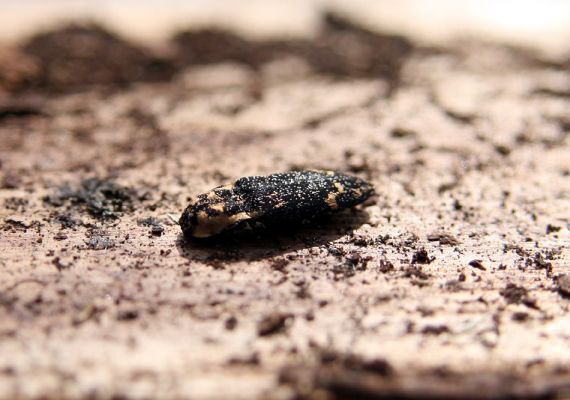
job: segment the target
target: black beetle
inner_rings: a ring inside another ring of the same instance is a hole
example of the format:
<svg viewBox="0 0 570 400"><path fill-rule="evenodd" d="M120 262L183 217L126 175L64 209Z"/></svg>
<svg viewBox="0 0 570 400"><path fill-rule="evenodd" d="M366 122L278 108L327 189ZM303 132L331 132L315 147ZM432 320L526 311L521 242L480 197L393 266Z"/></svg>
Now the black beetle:
<svg viewBox="0 0 570 400"><path fill-rule="evenodd" d="M371 196L374 192L372 185L359 178L332 171L306 170L272 174L267 176L254 176L240 178L232 184L217 187L206 193L198 196L196 200L190 203L181 216L179 222L185 237L205 238L232 231L245 226L254 227L258 225L273 227L284 225L304 224L326 214L360 204Z"/></svg>

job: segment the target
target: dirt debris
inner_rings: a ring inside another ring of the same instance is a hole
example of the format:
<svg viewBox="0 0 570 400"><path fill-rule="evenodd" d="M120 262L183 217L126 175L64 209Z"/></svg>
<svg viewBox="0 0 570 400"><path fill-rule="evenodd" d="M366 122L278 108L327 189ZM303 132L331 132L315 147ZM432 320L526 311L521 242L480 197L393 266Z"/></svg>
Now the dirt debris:
<svg viewBox="0 0 570 400"><path fill-rule="evenodd" d="M273 313L263 317L259 322L257 326L257 331L259 336L268 336L276 334L285 332L288 324L294 317L292 314L286 313Z"/></svg>
<svg viewBox="0 0 570 400"><path fill-rule="evenodd" d="M562 275L557 278L557 284L558 290L561 295L566 297L570 297L570 274L566 274Z"/></svg>
<svg viewBox="0 0 570 400"><path fill-rule="evenodd" d="M66 184L58 188L55 193L44 197L45 204L55 207L63 207L80 212L86 212L93 217L97 219L104 220L117 219L124 213L133 211L134 205L138 198L134 189L117 184L114 180L110 179L89 178L81 181L76 187Z"/></svg>

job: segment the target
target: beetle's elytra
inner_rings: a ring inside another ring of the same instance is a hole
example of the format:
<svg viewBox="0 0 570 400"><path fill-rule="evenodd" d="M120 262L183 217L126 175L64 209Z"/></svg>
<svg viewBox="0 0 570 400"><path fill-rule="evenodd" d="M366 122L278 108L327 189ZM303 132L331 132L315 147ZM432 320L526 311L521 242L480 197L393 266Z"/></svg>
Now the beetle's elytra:
<svg viewBox="0 0 570 400"><path fill-rule="evenodd" d="M281 225L290 225L306 223L320 216L362 203L374 193L373 187L362 179L332 171L317 171L309 170L273 174L266 176L255 176L240 178L232 184L217 187L206 193L198 196L184 211L179 221L185 237L206 238L247 226L254 227L258 225L277 227Z"/></svg>

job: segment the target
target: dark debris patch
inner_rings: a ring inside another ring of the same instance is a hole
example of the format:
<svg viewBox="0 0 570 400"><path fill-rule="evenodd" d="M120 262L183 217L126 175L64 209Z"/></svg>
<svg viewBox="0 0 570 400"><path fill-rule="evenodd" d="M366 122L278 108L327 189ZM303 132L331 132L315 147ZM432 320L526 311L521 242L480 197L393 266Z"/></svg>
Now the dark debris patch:
<svg viewBox="0 0 570 400"><path fill-rule="evenodd" d="M72 261L69 260L61 257L55 257L52 261L52 263L58 271L66 270L71 268L73 265Z"/></svg>
<svg viewBox="0 0 570 400"><path fill-rule="evenodd" d="M125 41L101 26L93 24L72 25L52 31L38 34L32 37L22 48L25 53L38 61L40 72L33 82L33 86L58 92L73 90L94 85L123 85L137 81L161 81L170 79L174 72L174 68L170 63L155 56L145 49L136 46Z"/></svg>
<svg viewBox="0 0 570 400"><path fill-rule="evenodd" d="M132 321L138 319L140 314L138 310L134 308L122 308L117 311L116 315L116 319L119 321Z"/></svg>
<svg viewBox="0 0 570 400"><path fill-rule="evenodd" d="M550 224L547 224L546 229L546 234L549 234L558 232L562 229L560 228L562 227L554 225Z"/></svg>
<svg viewBox="0 0 570 400"><path fill-rule="evenodd" d="M474 268L484 271L486 271L486 267L483 264L482 260L476 259L469 261L468 265Z"/></svg>
<svg viewBox="0 0 570 400"><path fill-rule="evenodd" d="M76 218L73 214L68 212L63 212L65 213L56 213L52 218L53 221L59 224L65 229L73 229L77 226L82 224L82 221Z"/></svg>
<svg viewBox="0 0 570 400"><path fill-rule="evenodd" d="M557 289L561 296L565 297L566 298L570 298L570 273L566 273L566 274L558 276L556 279Z"/></svg>
<svg viewBox="0 0 570 400"><path fill-rule="evenodd" d="M44 104L38 98L22 96L24 97L15 97L4 99L0 99L0 121L17 118L23 118L35 116L43 116L47 115Z"/></svg>
<svg viewBox="0 0 570 400"><path fill-rule="evenodd" d="M425 399L469 400L492 399L549 399L562 398L570 389L570 384L566 375L556 377L548 376L530 378L509 373L479 371L474 373L460 374L441 368L436 368L415 373L407 371L386 377L364 370L354 370L349 366L323 363L318 365L288 365L281 370L279 376L279 383L293 390L293 398L303 400L322 398L339 400L344 399Z"/></svg>
<svg viewBox="0 0 570 400"><path fill-rule="evenodd" d="M29 203L28 199L16 197L9 197L4 200L4 207L8 210L20 212L23 212L27 207Z"/></svg>
<svg viewBox="0 0 570 400"><path fill-rule="evenodd" d="M85 212L97 219L102 220L110 220L117 219L125 213L134 212L134 206L138 199L137 193L134 189L120 185L110 179L89 178L81 181L78 186L73 187L68 184L59 187L55 193L47 196L43 199L45 204L55 207L65 207L69 210L76 210L80 212Z"/></svg>
<svg viewBox="0 0 570 400"><path fill-rule="evenodd" d="M260 337L272 335L285 332L287 328L289 322L294 316L289 313L271 313L262 318L259 322L257 326L257 332Z"/></svg>
<svg viewBox="0 0 570 400"><path fill-rule="evenodd" d="M158 219L157 219L153 217L147 217L149 218L140 219L136 222L140 225L143 226L151 227L150 232L152 236L161 236L164 232L164 228Z"/></svg>
<svg viewBox="0 0 570 400"><path fill-rule="evenodd" d="M446 245L455 246L459 244L459 240L449 233L441 231L437 231L432 233L427 236L427 240L431 242L433 241L437 241L442 245Z"/></svg>
<svg viewBox="0 0 570 400"><path fill-rule="evenodd" d="M248 40L227 31L211 29L181 32L173 38L176 50L175 60L180 68L189 65L218 63L231 61L243 64L253 69L260 69L266 62L290 56L302 59L319 73L335 77L343 77L385 79L394 87L399 83L400 70L405 60L413 51L413 46L410 41L400 36L383 34L367 30L339 14L325 13L323 17L323 28L314 39L260 40Z"/></svg>
<svg viewBox="0 0 570 400"><path fill-rule="evenodd" d="M445 333L450 333L450 328L446 325L426 325L426 326L422 328L421 333L425 335L437 335L435 336Z"/></svg>
<svg viewBox="0 0 570 400"><path fill-rule="evenodd" d="M527 289L521 286L512 283L508 283L504 288L500 290L500 293L505 299L509 304L523 304L530 308L538 309L538 305L536 304L536 300L530 297Z"/></svg>
<svg viewBox="0 0 570 400"><path fill-rule="evenodd" d="M423 271L421 267L416 265L407 265L402 267L403 273L402 277L409 278L416 278L422 280L427 280L429 279L431 275Z"/></svg>
<svg viewBox="0 0 570 400"><path fill-rule="evenodd" d="M360 372L366 372L381 376L389 376L394 374L394 370L391 364L386 360L382 358L372 359L365 359L353 354L345 354L326 350L321 352L320 357L320 364L324 366L338 368L345 368L351 371Z"/></svg>
<svg viewBox="0 0 570 400"><path fill-rule="evenodd" d="M419 248L412 256L411 263L414 264L430 264L434 259L435 261L435 257L430 256L425 248Z"/></svg>

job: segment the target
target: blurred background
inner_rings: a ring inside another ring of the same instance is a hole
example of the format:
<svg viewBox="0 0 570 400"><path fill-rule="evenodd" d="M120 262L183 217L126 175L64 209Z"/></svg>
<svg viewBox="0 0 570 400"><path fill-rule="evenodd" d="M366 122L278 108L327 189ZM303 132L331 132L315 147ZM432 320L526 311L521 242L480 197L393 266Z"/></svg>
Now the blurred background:
<svg viewBox="0 0 570 400"><path fill-rule="evenodd" d="M419 43L440 45L462 37L471 37L518 46L528 47L541 52L545 56L556 58L566 58L570 53L570 2L563 0L540 1L536 0L406 0L399 1L377 0L292 0L285 2L277 0L191 0L123 0L117 1L103 0L95 2L88 0L31 0L21 1L5 0L0 2L2 9L0 16L0 42L13 42L41 30L47 30L67 21L87 20L100 22L128 38L148 43L164 41L177 31L213 25L221 25L251 37L262 36L303 36L315 34L319 29L321 9L344 13L371 29L379 30L385 33L402 34L412 38Z"/></svg>

